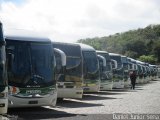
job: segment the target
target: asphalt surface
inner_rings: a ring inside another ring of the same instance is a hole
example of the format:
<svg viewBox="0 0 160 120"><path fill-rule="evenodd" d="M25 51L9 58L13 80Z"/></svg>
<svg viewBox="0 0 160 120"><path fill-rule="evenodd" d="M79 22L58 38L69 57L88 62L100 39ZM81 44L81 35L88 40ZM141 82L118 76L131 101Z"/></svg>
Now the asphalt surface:
<svg viewBox="0 0 160 120"><path fill-rule="evenodd" d="M149 119L160 119L160 79L157 79L153 81L148 82L150 83L136 85L135 91L128 88L124 89L115 89L111 91L102 91L98 93L92 93L83 95L83 99L64 99L63 101L59 102L58 102L56 107L46 107L24 108L10 108L8 114L12 116L12 118L16 117L20 120L50 120L54 119L59 120L101 120L124 119ZM137 115L138 116L133 116L133 115ZM121 115L120 117L118 116Z"/></svg>

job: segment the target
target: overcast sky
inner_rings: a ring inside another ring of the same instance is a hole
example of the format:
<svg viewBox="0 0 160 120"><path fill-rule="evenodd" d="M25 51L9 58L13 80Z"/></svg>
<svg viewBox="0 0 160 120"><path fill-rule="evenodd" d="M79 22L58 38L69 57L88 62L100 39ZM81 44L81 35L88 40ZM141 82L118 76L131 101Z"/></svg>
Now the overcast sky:
<svg viewBox="0 0 160 120"><path fill-rule="evenodd" d="M4 30L6 31L10 29L21 29L25 30L34 31L42 35L47 36L53 40L58 41L70 42L74 42L77 40L85 38L99 37L106 36L120 32L141 28L143 28L151 24L160 24L160 0L0 0L0 19L4 25Z"/></svg>

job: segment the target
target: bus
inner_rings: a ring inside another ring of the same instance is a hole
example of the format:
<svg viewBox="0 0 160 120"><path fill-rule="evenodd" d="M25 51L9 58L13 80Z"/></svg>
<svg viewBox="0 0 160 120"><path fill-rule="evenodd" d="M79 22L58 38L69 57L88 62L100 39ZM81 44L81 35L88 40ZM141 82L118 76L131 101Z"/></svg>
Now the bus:
<svg viewBox="0 0 160 120"><path fill-rule="evenodd" d="M152 79L153 80L157 78L158 71L158 67L155 65L150 65L152 64L149 65L151 69L151 73Z"/></svg>
<svg viewBox="0 0 160 120"><path fill-rule="evenodd" d="M104 87L101 87L104 85L105 86L104 80L105 82L107 80L107 76L106 71L107 73L106 68L106 60L103 56L99 55L97 55L98 59L99 66L100 78L101 82L100 80L100 90L103 90Z"/></svg>
<svg viewBox="0 0 160 120"><path fill-rule="evenodd" d="M148 82L150 78L149 77L150 68L148 68L147 64L145 62L137 61L136 60L139 74L139 79L140 83L147 83Z"/></svg>
<svg viewBox="0 0 160 120"><path fill-rule="evenodd" d="M117 69L113 70L113 79L114 83L113 84L113 88L124 88L124 70L123 66L122 59L121 55L113 53L109 53L111 59L118 61L117 62Z"/></svg>
<svg viewBox="0 0 160 120"><path fill-rule="evenodd" d="M53 42L52 41L53 48L57 48L63 51L66 56L66 67L65 65L64 70L61 70L63 67L59 64L57 64L57 65L58 69L56 73L57 73L58 89L58 98L62 98L60 99L67 98L82 98L83 94L83 68L82 70L83 66L82 58L81 47L77 44L71 43ZM60 56L56 55L55 54L56 58L56 63L58 63L60 58ZM58 65L60 66L58 68Z"/></svg>
<svg viewBox="0 0 160 120"><path fill-rule="evenodd" d="M143 66L141 61L136 60L137 68L137 76L136 83L144 83L143 74Z"/></svg>
<svg viewBox="0 0 160 120"><path fill-rule="evenodd" d="M158 67L158 72L157 73L159 79L160 77L160 67Z"/></svg>
<svg viewBox="0 0 160 120"><path fill-rule="evenodd" d="M6 35L5 38L6 42L7 66L8 79L9 93L9 107L24 107L45 106L54 106L56 105L57 97L57 87L55 78L55 62L52 44L50 39L41 37L28 36L18 35Z"/></svg>
<svg viewBox="0 0 160 120"><path fill-rule="evenodd" d="M125 56L121 56L122 58L123 67L124 71L124 87L129 87L130 84L130 82L131 84L129 75L130 71L129 66L130 64L127 57ZM132 65L132 64L131 63L131 65Z"/></svg>
<svg viewBox="0 0 160 120"><path fill-rule="evenodd" d="M132 58L130 58L128 57L130 62L131 62L130 72L131 71L135 71L137 76L136 81L136 83L141 83L139 82L143 81L144 76L143 75L143 67L142 62L139 61L140 62L139 64L137 63L138 61L136 60ZM141 72L141 73L140 74L140 72Z"/></svg>
<svg viewBox="0 0 160 120"><path fill-rule="evenodd" d="M88 45L87 45L80 43L76 43L80 45L82 53L83 63L83 92L98 92L100 89L100 78L99 65L97 56L96 51L94 48Z"/></svg>
<svg viewBox="0 0 160 120"><path fill-rule="evenodd" d="M147 79L147 70L145 62L141 62L143 71L143 83L147 83L148 82Z"/></svg>
<svg viewBox="0 0 160 120"><path fill-rule="evenodd" d="M149 65L149 63L145 63L146 71L146 80L148 83L151 79L151 71Z"/></svg>
<svg viewBox="0 0 160 120"><path fill-rule="evenodd" d="M103 75L105 77L102 78L101 76L101 83L100 90L112 90L113 84L113 73L112 68L111 59L108 52L104 51L96 51L98 55L100 55L104 57L106 61L105 73L106 75L105 76Z"/></svg>
<svg viewBox="0 0 160 120"><path fill-rule="evenodd" d="M158 77L158 66L156 64L154 68L155 68L155 79L159 78Z"/></svg>
<svg viewBox="0 0 160 120"><path fill-rule="evenodd" d="M7 113L8 105L8 81L7 76L6 63L6 59L5 44L6 46L5 40L3 34L3 27L1 21L0 23L0 114L2 114L2 115Z"/></svg>

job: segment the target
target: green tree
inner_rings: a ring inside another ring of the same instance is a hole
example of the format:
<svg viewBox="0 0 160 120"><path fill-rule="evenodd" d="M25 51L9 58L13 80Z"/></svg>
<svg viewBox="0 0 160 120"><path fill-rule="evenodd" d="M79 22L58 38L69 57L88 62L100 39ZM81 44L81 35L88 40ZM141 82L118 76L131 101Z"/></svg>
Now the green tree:
<svg viewBox="0 0 160 120"><path fill-rule="evenodd" d="M145 56L147 55L143 55L139 57L138 60L149 63L154 64L155 64L157 60L154 56L155 55L151 55Z"/></svg>
<svg viewBox="0 0 160 120"><path fill-rule="evenodd" d="M134 58L134 59L139 58L139 57L144 55L147 56L153 55L156 60L157 58L157 62L160 63L160 25L150 25L145 28L140 28L136 30L130 30L126 32L122 33L117 33L113 35L106 36L99 38L99 37L83 39L77 41L83 43L93 46L95 49L100 50L104 50L108 52L118 53L124 55Z"/></svg>
<svg viewBox="0 0 160 120"><path fill-rule="evenodd" d="M160 40L156 41L153 49L154 53L157 58L159 63L160 63Z"/></svg>

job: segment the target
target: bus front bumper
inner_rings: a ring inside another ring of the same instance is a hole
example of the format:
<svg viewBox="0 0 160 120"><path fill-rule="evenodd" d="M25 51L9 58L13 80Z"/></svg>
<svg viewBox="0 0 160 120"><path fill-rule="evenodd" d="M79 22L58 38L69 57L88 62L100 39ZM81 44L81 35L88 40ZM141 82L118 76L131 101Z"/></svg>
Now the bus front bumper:
<svg viewBox="0 0 160 120"><path fill-rule="evenodd" d="M100 90L112 90L113 86L113 81L111 82L101 82Z"/></svg>
<svg viewBox="0 0 160 120"><path fill-rule="evenodd" d="M58 96L56 97L61 98L82 98L83 94L83 89L81 88L58 88Z"/></svg>
<svg viewBox="0 0 160 120"><path fill-rule="evenodd" d="M124 88L124 80L120 80L118 81L114 81L113 84L113 88Z"/></svg>
<svg viewBox="0 0 160 120"><path fill-rule="evenodd" d="M44 95L46 96L40 97L20 97L9 95L9 108L24 107L30 107L45 106L55 106L57 101L57 92L57 91L53 93L55 94Z"/></svg>

